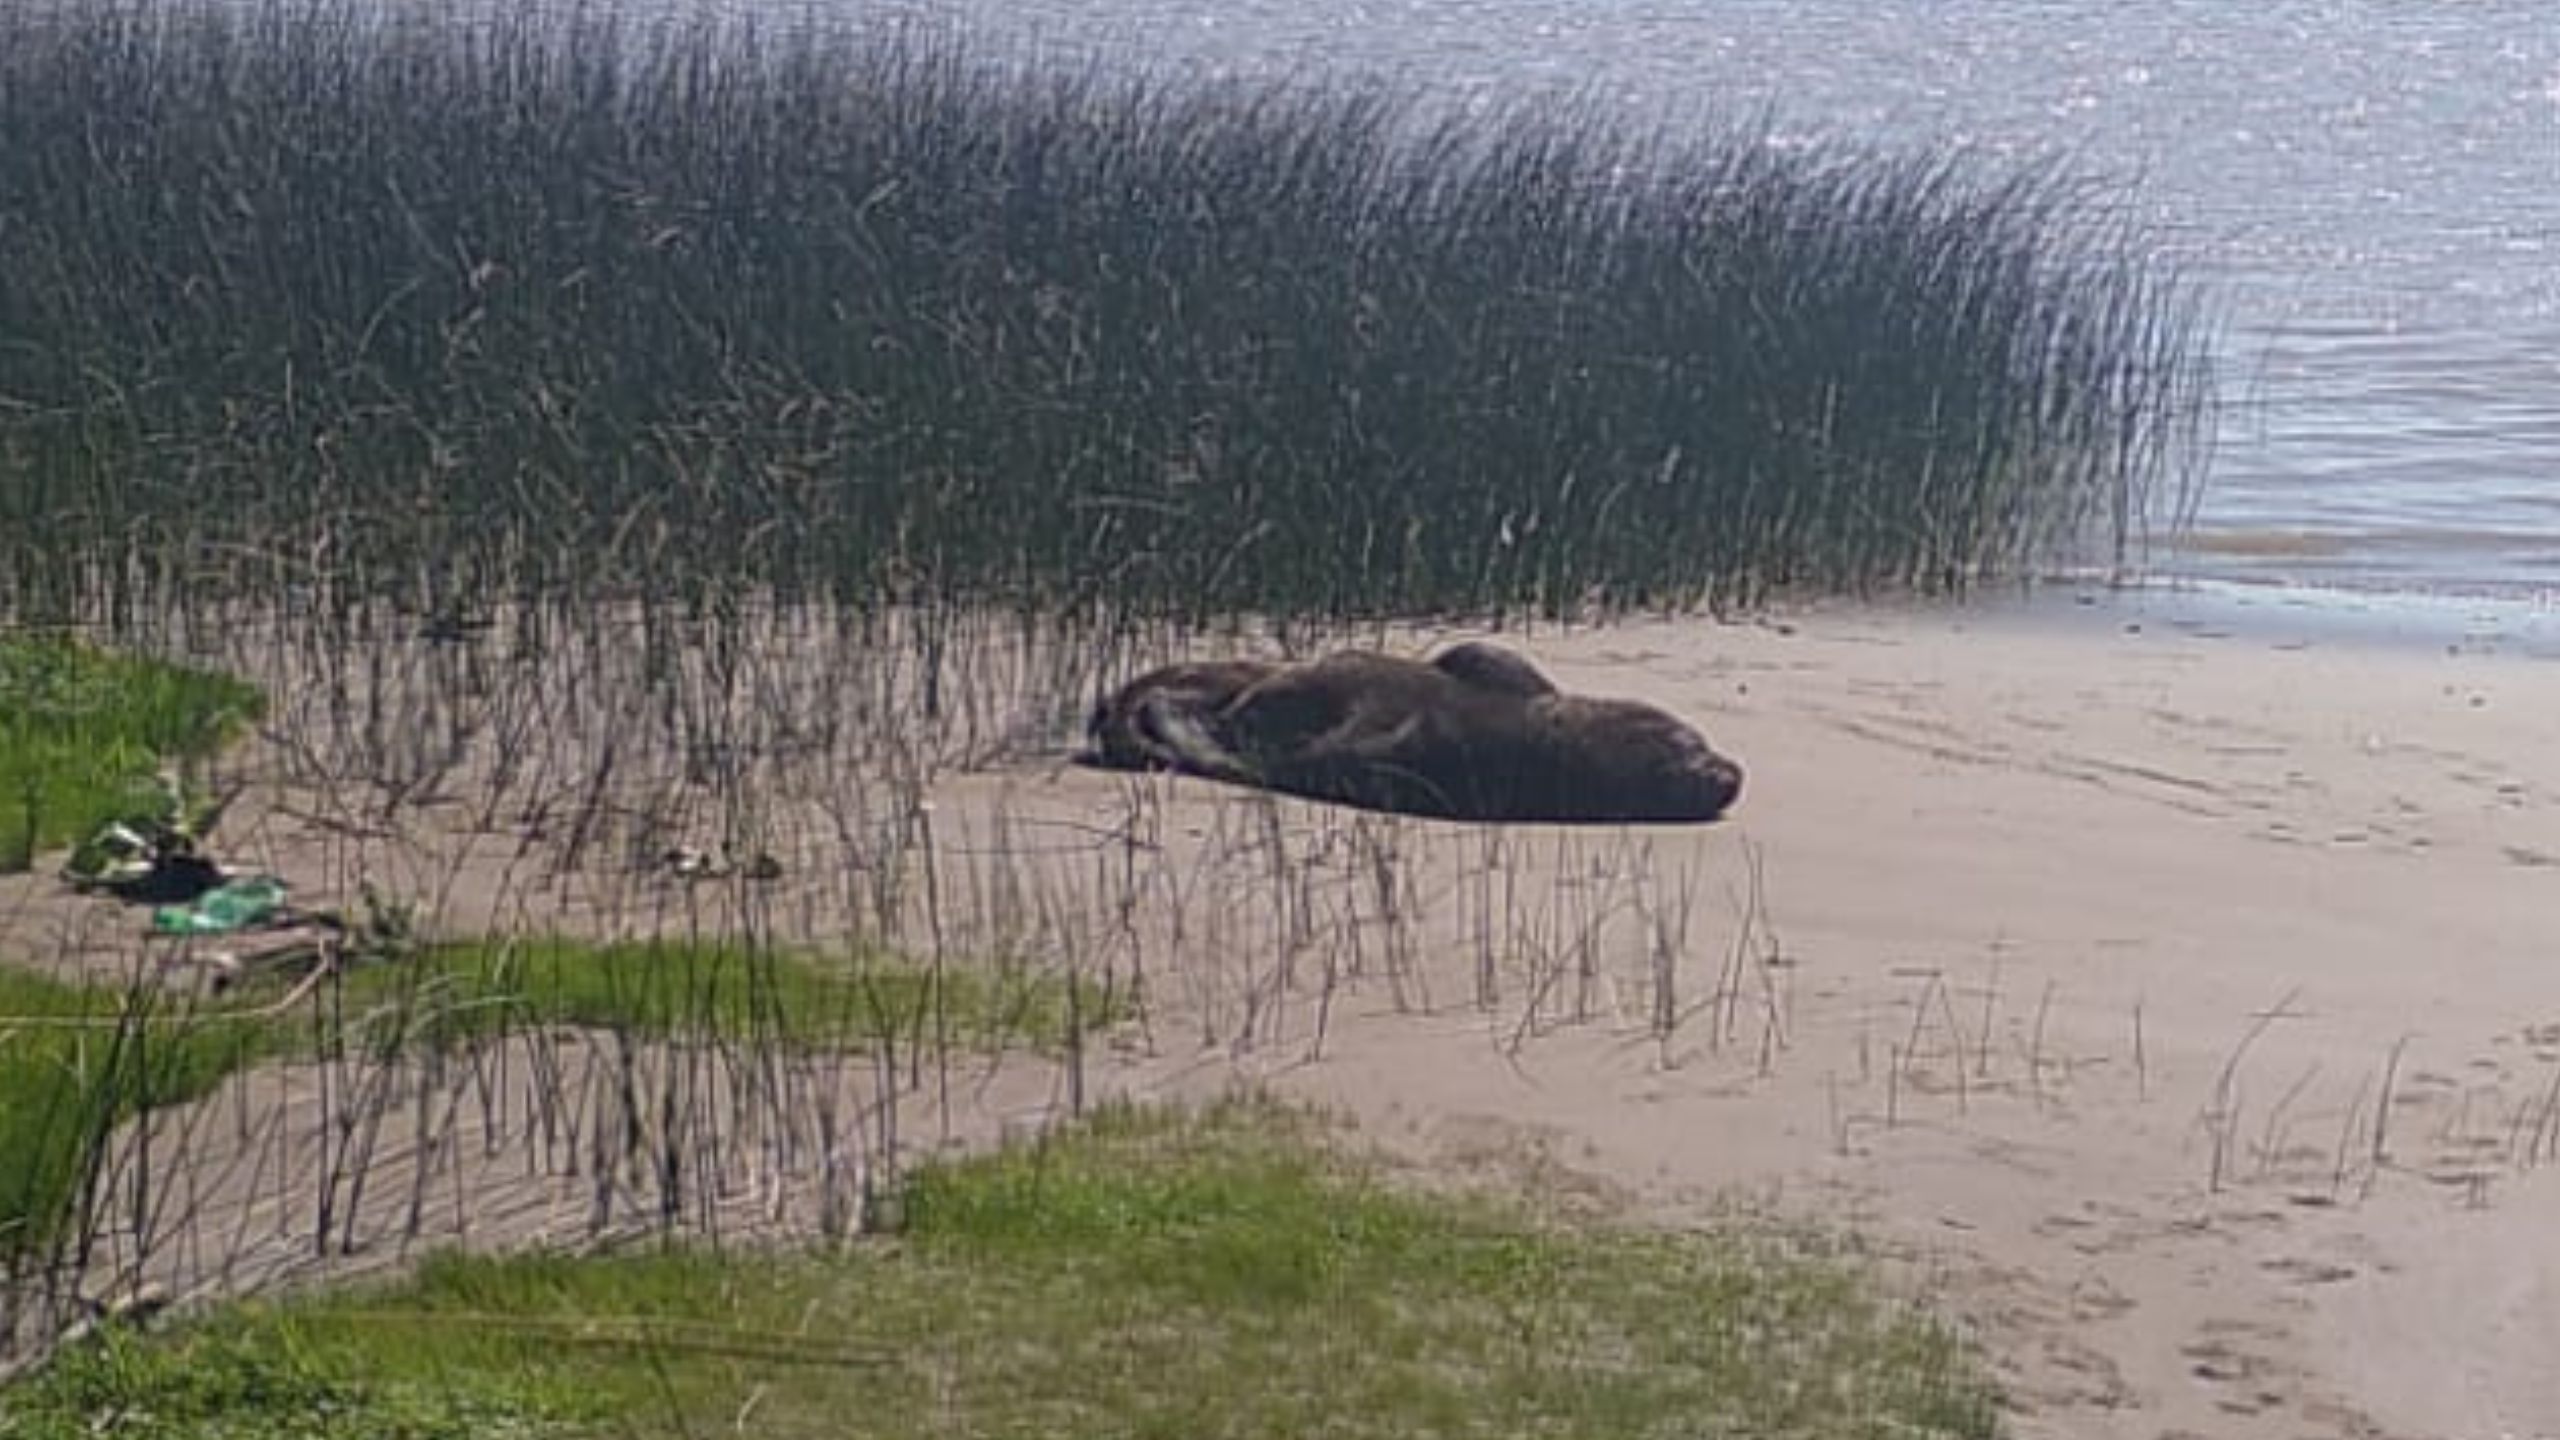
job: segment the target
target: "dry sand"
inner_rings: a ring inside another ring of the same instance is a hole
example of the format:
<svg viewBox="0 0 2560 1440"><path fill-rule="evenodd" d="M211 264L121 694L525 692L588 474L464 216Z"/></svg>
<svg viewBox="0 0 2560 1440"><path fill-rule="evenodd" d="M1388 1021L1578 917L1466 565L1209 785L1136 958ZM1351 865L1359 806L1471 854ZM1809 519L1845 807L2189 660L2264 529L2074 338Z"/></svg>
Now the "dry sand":
<svg viewBox="0 0 2560 1440"><path fill-rule="evenodd" d="M1016 765L957 776L935 792L947 857L993 855L970 885L1028 884L1003 905L1093 965L1147 963L1159 1013L1139 1047L1097 1065L1094 1090L1199 1094L1245 1074L1344 1109L1373 1137L1436 1168L1564 1180L1669 1224L1706 1219L1734 1202L1859 1228L1981 1339L2010 1386L2022 1436L2560 1437L2560 872L2560 665L2442 628L2401 634L2273 609L2196 619L2170 600L2013 613L1821 608L1764 624L1638 623L1523 642L1566 688L1647 698L1689 715L1750 770L1737 814L1707 829L1573 833L1359 820L1290 801L1264 807L1213 785ZM964 1099L956 1134L980 1136L1058 1091L1027 1076ZM1126 830L1135 812L1150 839L1135 881L1110 844L1060 843L1053 864L1013 852ZM0 896L0 927L39 916L58 949L68 922L24 893ZM1669 1033L1649 1024L1661 956L1680 979ZM1690 922L1666 920L1688 886Z"/></svg>
<svg viewBox="0 0 2560 1440"><path fill-rule="evenodd" d="M1691 1024L1668 1063L1635 1022L1566 1029L1511 1051L1508 1021L1446 1015L1335 1023L1320 1064L1281 1064L1282 1086L1348 1108L1374 1132L1450 1160L1534 1153L1676 1223L1736 1191L1790 1213L1842 1218L1921 1264L1942 1302L1976 1326L2011 1386L2021 1436L2560 1437L2560 862L2560 666L2441 623L2406 628L2274 608L2192 617L2109 604L2022 616L1818 611L1777 626L1638 625L1530 642L1565 687L1646 697L1693 716L1751 770L1741 810L1695 844L1719 913L1755 849L1792 984L1785 1049L1764 1062L1746 1015L1738 1043L1712 1049Z"/></svg>

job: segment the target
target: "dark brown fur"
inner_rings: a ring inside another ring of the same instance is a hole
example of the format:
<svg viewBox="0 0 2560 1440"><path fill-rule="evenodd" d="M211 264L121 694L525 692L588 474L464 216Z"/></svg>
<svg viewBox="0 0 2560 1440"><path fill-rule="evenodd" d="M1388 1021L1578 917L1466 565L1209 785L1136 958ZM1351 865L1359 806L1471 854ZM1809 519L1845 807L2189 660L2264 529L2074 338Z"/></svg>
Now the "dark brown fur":
<svg viewBox="0 0 2560 1440"><path fill-rule="evenodd" d="M1076 755L1078 762L1110 770L1188 769L1181 756L1139 728L1149 702L1189 714L1207 715L1222 711L1246 690L1291 668L1279 662L1240 659L1172 664L1145 673L1095 703L1086 720L1088 747ZM1401 668L1433 668L1466 684L1525 697L1556 694L1553 683L1517 652L1486 642L1472 641L1454 645L1434 656L1426 667L1384 656L1372 657L1386 663L1371 678L1389 676Z"/></svg>
<svg viewBox="0 0 2560 1440"><path fill-rule="evenodd" d="M1554 683L1517 651L1482 641L1467 641L1452 646L1435 655L1429 663L1433 668L1482 689L1507 692L1526 698L1558 693Z"/></svg>
<svg viewBox="0 0 2560 1440"><path fill-rule="evenodd" d="M1563 695L1521 656L1480 642L1454 648L1428 664L1369 652L1345 652L1306 665L1245 668L1177 667L1143 676L1095 708L1092 763L1134 754L1137 768L1169 768L1365 808L1457 819L1565 822L1705 821L1718 817L1739 795L1742 771L1678 718L1642 702Z"/></svg>

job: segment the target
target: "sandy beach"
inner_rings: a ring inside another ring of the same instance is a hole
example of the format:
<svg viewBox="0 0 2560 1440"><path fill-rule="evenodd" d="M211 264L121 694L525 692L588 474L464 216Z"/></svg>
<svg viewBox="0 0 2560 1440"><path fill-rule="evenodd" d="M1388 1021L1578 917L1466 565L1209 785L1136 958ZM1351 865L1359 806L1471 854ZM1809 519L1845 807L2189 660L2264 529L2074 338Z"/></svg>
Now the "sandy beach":
<svg viewBox="0 0 2560 1440"><path fill-rule="evenodd" d="M2541 655L2533 612L2485 630L2464 620L2067 595L2026 608L1813 607L1746 623L1646 622L1511 637L1568 689L1647 698L1691 718L1750 771L1740 808L1715 827L1569 831L1381 820L1188 780L1115 776L1016 759L985 763L935 788L943 885L1022 916L1082 965L1146 965L1153 1018L1092 1068L1089 1094L1204 1095L1245 1076L1343 1111L1369 1137L1434 1174L1567 1185L1623 1216L1676 1226L1743 1209L1854 1229L1916 1293L1977 1336L2009 1389L2021 1437L2372 1436L2465 1440L2560 1434L2560 1021L2560 665ZM441 886L461 910L539 916L560 890L491 879L536 870L506 824L471 832L498 860ZM1018 1064L1001 1084L942 1097L954 1135L985 1140L1063 1093ZM0 905L13 951L67 954L60 908L26 879ZM313 868L273 819L242 822L255 859ZM471 1210L418 1181L426 1212ZM233 1090L210 1113L275 1107Z"/></svg>
<svg viewBox="0 0 2560 1440"><path fill-rule="evenodd" d="M1526 642L1566 687L1646 697L1692 716L1751 768L1746 800L1728 824L1661 844L1696 847L1718 939L1734 930L1733 894L1755 851L1786 973L1784 1044L1766 1054L1747 1015L1735 1044L1688 1034L1658 1048L1633 1016L1515 1045L1504 1015L1337 1018L1317 1064L1284 1050L1269 1068L1285 1089L1349 1109L1374 1133L1453 1166L1537 1159L1673 1224L1710 1213L1720 1195L1848 1223L1907 1259L1998 1358L2025 1436L2398 1436L2455 1439L2560 1435L2560 1166L2560 752L2549 741L2560 667L2461 623L2108 601L2015 614L1821 610L1754 625L1642 624Z"/></svg>

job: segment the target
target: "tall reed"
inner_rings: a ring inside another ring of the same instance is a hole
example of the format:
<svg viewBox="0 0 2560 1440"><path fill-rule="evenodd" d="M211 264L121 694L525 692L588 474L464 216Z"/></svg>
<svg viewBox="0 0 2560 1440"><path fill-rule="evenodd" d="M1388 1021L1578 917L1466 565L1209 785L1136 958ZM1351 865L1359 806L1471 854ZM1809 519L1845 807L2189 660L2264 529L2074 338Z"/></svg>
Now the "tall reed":
<svg viewBox="0 0 2560 1440"><path fill-rule="evenodd" d="M2205 352L2194 292L2144 256L2119 204L2061 171L1843 145L1779 146L1761 131L1646 135L1567 109L1459 117L1362 81L1193 83L981 56L931 36L510 11L465 22L334 0L196 6L177 0L11 0L0 23L0 612L47 613L159 594L394 598L432 608L577 591L715 596L736 584L868 609L930 602L1191 619L1238 610L1314 617L1752 601L1775 587L1940 589L2124 544L2178 503L2205 404Z"/></svg>

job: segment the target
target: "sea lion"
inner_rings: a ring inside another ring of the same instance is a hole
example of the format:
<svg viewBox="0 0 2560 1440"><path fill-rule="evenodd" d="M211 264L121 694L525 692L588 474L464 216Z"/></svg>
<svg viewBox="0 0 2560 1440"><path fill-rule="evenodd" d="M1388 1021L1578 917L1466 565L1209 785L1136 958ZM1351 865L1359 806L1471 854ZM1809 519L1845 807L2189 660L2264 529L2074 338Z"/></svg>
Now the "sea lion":
<svg viewBox="0 0 2560 1440"><path fill-rule="evenodd" d="M1289 667L1278 662L1239 659L1172 664L1144 673L1095 703L1086 721L1088 746L1073 757L1077 762L1099 768L1130 770L1188 768L1181 753L1139 729L1148 701L1158 701L1160 709L1200 715L1222 710L1246 690ZM1487 642L1469 640L1442 650L1427 665L1465 684L1524 697L1556 694L1555 685L1519 653ZM1396 671L1415 663L1376 655L1384 667L1371 670L1370 679L1391 682Z"/></svg>
<svg viewBox="0 0 2560 1440"><path fill-rule="evenodd" d="M1479 642L1450 664L1418 662L1370 652L1345 652L1302 666L1275 667L1215 704L1199 704L1201 691L1168 684L1118 695L1105 705L1134 748L1156 766L1363 808L1451 819L1566 823L1703 822L1719 817L1739 797L1742 770L1674 716L1642 702L1561 694L1522 657ZM1096 751L1109 751L1112 742L1097 733Z"/></svg>

